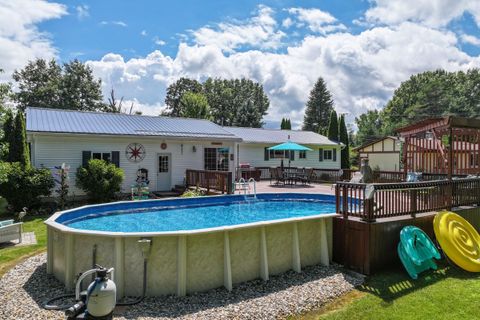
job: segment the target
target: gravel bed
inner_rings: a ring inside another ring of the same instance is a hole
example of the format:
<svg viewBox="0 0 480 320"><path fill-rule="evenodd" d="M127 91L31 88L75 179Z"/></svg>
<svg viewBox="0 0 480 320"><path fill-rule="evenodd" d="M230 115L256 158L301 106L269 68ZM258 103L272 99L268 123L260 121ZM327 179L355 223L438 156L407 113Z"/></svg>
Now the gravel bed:
<svg viewBox="0 0 480 320"><path fill-rule="evenodd" d="M298 314L320 307L330 300L351 290L362 283L364 279L361 275L349 272L335 265L329 267L315 266L306 268L299 274L292 271L276 276L272 276L270 281L254 280L234 286L231 292L221 288L195 294L185 297L167 296L163 297L148 297L138 305L126 307L118 307L115 312L115 319L279 319ZM62 284L52 276L46 274L46 254L40 254L29 259L13 268L0 279L0 319L64 319L63 312L55 311L48 311L41 308L42 304L51 297L65 293Z"/></svg>

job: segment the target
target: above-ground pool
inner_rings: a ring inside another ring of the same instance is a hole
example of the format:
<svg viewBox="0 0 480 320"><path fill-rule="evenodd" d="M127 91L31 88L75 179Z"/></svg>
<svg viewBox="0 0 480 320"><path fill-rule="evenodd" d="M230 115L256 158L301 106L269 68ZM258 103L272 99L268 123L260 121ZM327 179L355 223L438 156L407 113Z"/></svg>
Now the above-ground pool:
<svg viewBox="0 0 480 320"><path fill-rule="evenodd" d="M335 216L335 199L331 195L286 193L282 194L260 194L256 197L239 195L122 202L88 206L57 213L46 221L48 228L48 254L47 271L53 274L69 288L73 288L75 275L91 268L94 263L115 268L115 279L120 297L126 295L140 295L142 291L144 258L147 260L147 295L176 294L180 295L224 286L230 291L233 284L258 278L268 280L269 275L276 274L292 269L300 273L302 266L317 264L328 265L331 259L332 237L331 217ZM143 239L149 240L151 245L142 247L138 242Z"/></svg>

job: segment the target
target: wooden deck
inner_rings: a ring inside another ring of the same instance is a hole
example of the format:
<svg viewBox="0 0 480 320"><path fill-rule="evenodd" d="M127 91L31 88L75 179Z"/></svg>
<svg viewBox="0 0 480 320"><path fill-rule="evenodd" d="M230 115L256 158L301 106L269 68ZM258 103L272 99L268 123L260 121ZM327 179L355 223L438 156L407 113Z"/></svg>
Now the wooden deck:
<svg viewBox="0 0 480 320"><path fill-rule="evenodd" d="M263 180L256 183L257 193L305 193L326 194L335 195L335 189L332 184L318 184L316 183L308 185L296 184L298 185L270 185L270 181ZM236 189L235 194L243 193Z"/></svg>

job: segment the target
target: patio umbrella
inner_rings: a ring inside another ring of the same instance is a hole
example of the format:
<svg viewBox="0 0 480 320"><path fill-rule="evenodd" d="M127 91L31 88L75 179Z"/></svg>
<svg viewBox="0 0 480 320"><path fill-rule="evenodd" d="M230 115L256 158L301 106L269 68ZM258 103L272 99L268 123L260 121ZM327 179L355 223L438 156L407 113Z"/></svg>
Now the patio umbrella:
<svg viewBox="0 0 480 320"><path fill-rule="evenodd" d="M267 148L268 150L281 151L289 151L293 152L298 151L311 151L313 150L309 148L299 144L292 142L289 139L287 142ZM289 158L289 168L290 166L290 156Z"/></svg>

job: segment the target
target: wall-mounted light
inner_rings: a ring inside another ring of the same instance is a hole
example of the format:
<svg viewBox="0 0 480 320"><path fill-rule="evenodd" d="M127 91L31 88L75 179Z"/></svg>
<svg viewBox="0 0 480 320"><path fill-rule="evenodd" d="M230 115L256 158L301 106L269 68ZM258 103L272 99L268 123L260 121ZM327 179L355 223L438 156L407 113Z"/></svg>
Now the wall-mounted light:
<svg viewBox="0 0 480 320"><path fill-rule="evenodd" d="M197 151L196 148L195 144L192 148L192 152L196 153L195 152Z"/></svg>

